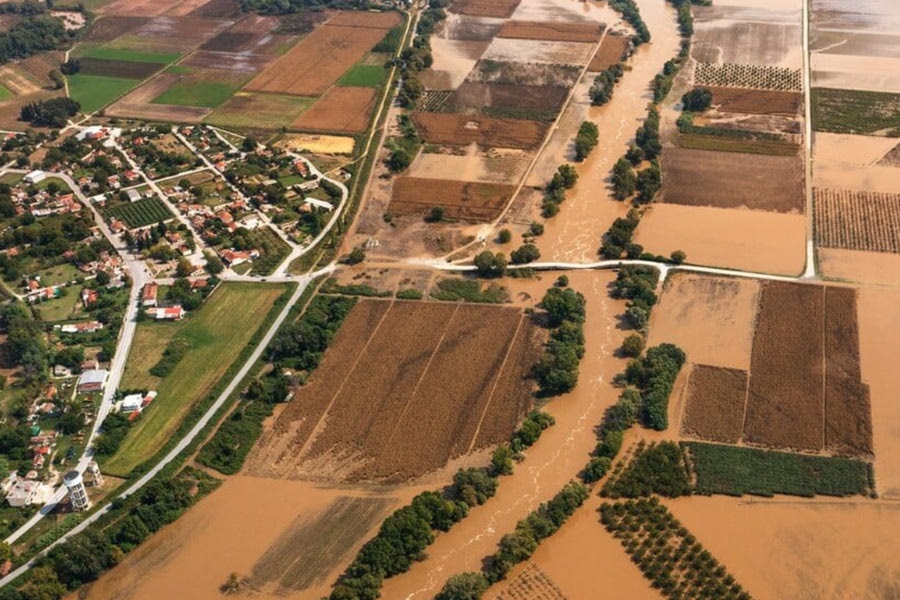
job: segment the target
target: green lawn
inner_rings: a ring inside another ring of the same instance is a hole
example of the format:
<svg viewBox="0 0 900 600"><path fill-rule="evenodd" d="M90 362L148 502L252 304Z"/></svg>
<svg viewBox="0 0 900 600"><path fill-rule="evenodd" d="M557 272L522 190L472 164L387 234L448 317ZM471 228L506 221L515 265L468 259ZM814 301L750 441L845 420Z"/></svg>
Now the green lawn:
<svg viewBox="0 0 900 600"><path fill-rule="evenodd" d="M214 108L225 102L241 87L235 83L204 81L192 81L188 80L177 82L152 101L151 103Z"/></svg>
<svg viewBox="0 0 900 600"><path fill-rule="evenodd" d="M372 87L378 87L385 80L386 70L383 66L357 64L353 67L340 78L339 84L343 86Z"/></svg>
<svg viewBox="0 0 900 600"><path fill-rule="evenodd" d="M187 325L190 321L160 323L148 322L140 323L137 328L123 376L121 385L122 389L155 389L160 386L162 379L149 373L149 369L158 362L167 346L173 337ZM164 298L164 293L160 289L158 296Z"/></svg>
<svg viewBox="0 0 900 600"><path fill-rule="evenodd" d="M303 177L299 175L291 175L279 178L279 183L286 188L299 184L305 181Z"/></svg>
<svg viewBox="0 0 900 600"><path fill-rule="evenodd" d="M180 58L181 53L170 53L148 52L112 48L101 46L89 48L80 54L81 57L134 62L144 62L169 64Z"/></svg>
<svg viewBox="0 0 900 600"><path fill-rule="evenodd" d="M47 322L65 321L74 317L79 304L79 300L82 286L78 285L64 288L62 297L49 300L33 305L39 312L43 320Z"/></svg>
<svg viewBox="0 0 900 600"><path fill-rule="evenodd" d="M138 84L139 80L112 77L78 74L68 77L69 95L81 104L81 112L90 113L100 109L126 93Z"/></svg>
<svg viewBox="0 0 900 600"><path fill-rule="evenodd" d="M14 98L15 96L10 90L1 84L0 85L0 102L2 102Z"/></svg>
<svg viewBox="0 0 900 600"><path fill-rule="evenodd" d="M63 263L63 264L47 268L37 272L35 275L40 275L43 286L48 286L60 284L75 280L78 277L84 275L75 266L70 263Z"/></svg>
<svg viewBox="0 0 900 600"><path fill-rule="evenodd" d="M173 325L179 335L190 342L191 348L179 362L169 376L158 383L158 397L133 426L116 454L104 462L103 471L118 476L126 476L138 465L150 458L166 443L195 404L204 398L215 386L251 339L284 289L281 284L224 284L212 294L204 305L184 323ZM155 329L156 323L142 323L131 351L124 381L135 383L150 374L138 372L153 366L166 346L166 341L159 338L175 331ZM148 332L139 331L149 328L164 335L156 338ZM155 353L151 358L147 356L148 351Z"/></svg>

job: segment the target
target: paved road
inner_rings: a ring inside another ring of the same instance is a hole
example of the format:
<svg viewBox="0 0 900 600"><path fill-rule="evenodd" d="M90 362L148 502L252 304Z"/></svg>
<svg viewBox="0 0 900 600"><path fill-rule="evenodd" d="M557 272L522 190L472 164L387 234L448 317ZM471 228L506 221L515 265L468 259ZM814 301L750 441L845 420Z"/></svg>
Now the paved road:
<svg viewBox="0 0 900 600"><path fill-rule="evenodd" d="M813 233L813 222L812 161L812 141L811 98L811 75L809 33L810 28L809 9L809 0L803 0L802 19L802 41L804 84L804 136L805 166L805 188L807 224L806 245L806 261L803 278L815 278L817 274Z"/></svg>
<svg viewBox="0 0 900 600"><path fill-rule="evenodd" d="M133 494L141 489L193 442L214 417L216 413L228 400L253 367L311 281L331 268L294 279L299 285L251 355L221 394L195 425L161 461L139 479L130 485L118 498L124 498ZM38 557L42 556L55 546L62 543L72 536L78 534L111 510L111 505L107 504L102 508L94 513L30 561L24 564L0 580L0 589L33 567Z"/></svg>

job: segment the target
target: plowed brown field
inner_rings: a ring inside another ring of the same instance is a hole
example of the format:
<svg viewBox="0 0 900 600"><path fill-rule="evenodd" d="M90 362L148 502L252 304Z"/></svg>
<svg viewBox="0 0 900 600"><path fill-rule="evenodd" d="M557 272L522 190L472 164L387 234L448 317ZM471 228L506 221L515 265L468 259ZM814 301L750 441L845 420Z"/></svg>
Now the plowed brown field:
<svg viewBox="0 0 900 600"><path fill-rule="evenodd" d="M479 109L491 108L508 109L523 111L536 111L552 120L565 101L568 95L568 89L563 87L528 86L465 82L452 95L447 102L449 106L457 108L465 108L469 107Z"/></svg>
<svg viewBox="0 0 900 600"><path fill-rule="evenodd" d="M476 16L503 18L509 18L518 6L521 0L454 0L451 7L452 11L459 14Z"/></svg>
<svg viewBox="0 0 900 600"><path fill-rule="evenodd" d="M769 282L763 286L752 354L745 428L745 440L767 446L813 451L820 450L824 444L823 416L824 412L824 347L823 330L824 308L824 287L810 285Z"/></svg>
<svg viewBox="0 0 900 600"><path fill-rule="evenodd" d="M399 13L392 11L381 12L343 11L336 11L328 14L331 17L327 24L341 26L371 28L386 30L391 28L401 23L403 19Z"/></svg>
<svg viewBox="0 0 900 600"><path fill-rule="evenodd" d="M588 71L595 72L600 72L621 61L631 44L630 37L609 33L602 41L596 53L588 66Z"/></svg>
<svg viewBox="0 0 900 600"><path fill-rule="evenodd" d="M494 148L531 149L539 145L547 130L547 124L535 121L485 117L457 114L416 112L411 115L421 135L427 142L451 145L468 145L472 143Z"/></svg>
<svg viewBox="0 0 900 600"><path fill-rule="evenodd" d="M290 125L290 129L305 131L316 131L350 133L360 133L366 131L376 100L376 89L367 87L332 87L307 110L303 113Z"/></svg>
<svg viewBox="0 0 900 600"><path fill-rule="evenodd" d="M317 28L250 82L246 89L258 91L313 96L319 96L379 41L385 36L384 28L334 25L329 23ZM380 19L378 14L374 13L373 19Z"/></svg>
<svg viewBox="0 0 900 600"><path fill-rule="evenodd" d="M719 111L754 114L774 114L797 115L800 110L802 99L802 94L797 92L771 91L711 86L709 88L713 94L712 104L718 107Z"/></svg>
<svg viewBox="0 0 900 600"><path fill-rule="evenodd" d="M549 41L597 42L603 34L605 26L597 23L571 23L524 21L507 21L496 36L501 38L530 39Z"/></svg>
<svg viewBox="0 0 900 600"><path fill-rule="evenodd" d="M395 180L388 210L394 215L425 214L431 207L438 206L443 207L446 217L455 219L476 220L492 220L498 216L512 196L516 186L504 184L410 177L400 177Z"/></svg>
<svg viewBox="0 0 900 600"><path fill-rule="evenodd" d="M691 371L688 384L686 406L682 426L682 434L709 440L728 443L737 443L741 437L747 393L748 375L746 371L701 365L695 365Z"/></svg>
<svg viewBox="0 0 900 600"><path fill-rule="evenodd" d="M506 439L531 403L530 382L525 378L535 358L536 331L520 309L491 306L361 300L352 311L318 369L266 431L248 459L248 471L254 475L333 481L375 480L393 482L405 481L443 466L449 460Z"/></svg>

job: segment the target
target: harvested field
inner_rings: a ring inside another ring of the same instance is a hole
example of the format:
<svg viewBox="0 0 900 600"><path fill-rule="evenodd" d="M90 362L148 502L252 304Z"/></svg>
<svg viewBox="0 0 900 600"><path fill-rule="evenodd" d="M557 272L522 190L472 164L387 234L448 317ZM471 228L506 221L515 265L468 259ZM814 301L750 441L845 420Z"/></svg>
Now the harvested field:
<svg viewBox="0 0 900 600"><path fill-rule="evenodd" d="M583 66L589 62L594 51L594 43L572 42L562 42L500 38L495 38L483 55L483 59L505 62L511 62L540 63L556 65L570 65Z"/></svg>
<svg viewBox="0 0 900 600"><path fill-rule="evenodd" d="M769 91L722 87L709 87L713 94L713 104L719 111L736 113L797 115L800 111L802 100L802 94L798 92Z"/></svg>
<svg viewBox="0 0 900 600"><path fill-rule="evenodd" d="M575 85L580 77L581 71L579 67L538 63L510 62L502 62L490 60L479 60L466 79L467 82L489 83L515 85L562 87L569 88Z"/></svg>
<svg viewBox="0 0 900 600"><path fill-rule="evenodd" d="M871 54L864 56L824 53L812 53L810 59L812 74L811 84L816 88L828 88L851 91L856 90L867 92L900 93L900 58L874 56L878 53L877 49ZM888 39L878 42L882 44L889 43Z"/></svg>
<svg viewBox="0 0 900 600"><path fill-rule="evenodd" d="M474 83L465 82L447 99L447 105L454 110L469 108L489 110L496 109L490 114L511 114L552 121L568 97L569 89L561 87L530 86Z"/></svg>
<svg viewBox="0 0 900 600"><path fill-rule="evenodd" d="M859 329L857 317L857 291L849 288L827 287L825 291L825 447L830 453L851 456L870 456L874 453L869 386L861 382L859 336Z"/></svg>
<svg viewBox="0 0 900 600"><path fill-rule="evenodd" d="M84 39L87 42L102 43L111 41L119 37L135 30L147 22L148 18L139 16L104 16L94 21Z"/></svg>
<svg viewBox="0 0 900 600"><path fill-rule="evenodd" d="M47 52L32 56L22 60L8 63L0 69L0 82L16 95L25 95L36 92L42 89L53 89L54 83L49 77L49 73L53 70L58 70L64 59L64 52Z"/></svg>
<svg viewBox="0 0 900 600"><path fill-rule="evenodd" d="M754 280L706 276L683 273L675 273L666 278L660 302L660 310L654 310L652 316L649 343L653 345L669 341L684 349L691 363L719 366L739 370L749 370L753 337L754 321L759 299L759 283Z"/></svg>
<svg viewBox="0 0 900 600"><path fill-rule="evenodd" d="M519 21L511 20L506 22L496 36L502 38L524 39L548 41L579 42L596 43L604 33L605 25L594 23L573 23L551 22Z"/></svg>
<svg viewBox="0 0 900 600"><path fill-rule="evenodd" d="M737 443L741 437L747 393L748 375L746 371L701 365L696 365L691 370L688 383L686 405L681 430L682 434L707 440L729 443Z"/></svg>
<svg viewBox="0 0 900 600"><path fill-rule="evenodd" d="M772 447L813 451L822 449L824 442L823 416L824 412L824 342L822 328L824 317L824 288L810 285L769 282L763 285L752 354L748 398L744 432L746 441Z"/></svg>
<svg viewBox="0 0 900 600"><path fill-rule="evenodd" d="M733 152L724 153L711 151L676 148L665 148L662 157L663 179L667 181L660 201L665 203L724 208L745 208L786 213L802 213L805 205L802 180L803 170L800 157L792 157L742 154Z"/></svg>
<svg viewBox="0 0 900 600"><path fill-rule="evenodd" d="M290 129L299 130L356 133L364 132L368 127L371 115L375 105L376 97L376 89L369 87L333 87L317 100L313 105L290 124Z"/></svg>
<svg viewBox="0 0 900 600"><path fill-rule="evenodd" d="M816 244L824 247L881 252L900 253L900 194L814 188L814 227Z"/></svg>
<svg viewBox="0 0 900 600"><path fill-rule="evenodd" d="M803 88L802 70L788 68L742 64L698 62L694 74L694 80L697 85L748 88L767 90L800 92Z"/></svg>
<svg viewBox="0 0 900 600"><path fill-rule="evenodd" d="M136 79L145 79L166 65L155 63L100 59L92 58L79 58L81 66L79 73L89 75L95 75Z"/></svg>
<svg viewBox="0 0 900 600"><path fill-rule="evenodd" d="M174 7L180 4L180 0L116 0L104 6L102 12L105 15L115 16L150 17L157 17L165 13Z"/></svg>
<svg viewBox="0 0 900 600"><path fill-rule="evenodd" d="M433 44L435 40L475 41L482 42L486 45L493 39L503 26L504 21L495 18L468 16L449 12L439 29L435 32L431 39Z"/></svg>
<svg viewBox="0 0 900 600"><path fill-rule="evenodd" d="M502 592L497 596L495 600L566 600L566 596L562 592L553 582L535 563L529 562L525 568L503 588Z"/></svg>
<svg viewBox="0 0 900 600"><path fill-rule="evenodd" d="M531 403L530 385L526 377L535 358L532 325L519 309L487 306L360 300L345 322L319 368L263 436L247 461L249 472L262 476L346 481L373 480L401 482L439 468L449 460L506 439Z"/></svg>
<svg viewBox="0 0 900 600"><path fill-rule="evenodd" d="M332 502L320 515L301 514L278 537L252 567L252 585L257 588L274 585L280 594L305 590L315 584L324 584L326 575L338 564L349 558L350 550L358 543L361 531L366 531L374 525L396 501L389 498L375 497L351 497L341 496Z"/></svg>
<svg viewBox="0 0 900 600"><path fill-rule="evenodd" d="M372 28L376 29L387 30L401 23L403 19L399 12L391 11L378 12L364 11L354 11L336 11L329 14L330 18L328 22L329 26L342 26L358 28Z"/></svg>
<svg viewBox="0 0 900 600"><path fill-rule="evenodd" d="M547 124L535 121L472 116L456 114L414 112L411 117L424 140L431 143L451 145L467 145L475 143L481 146L495 148L531 149L540 144L547 130Z"/></svg>
<svg viewBox="0 0 900 600"><path fill-rule="evenodd" d="M346 71L386 35L384 29L368 27L347 27L327 24L317 28L262 72L247 85L246 90L314 96L322 94Z"/></svg>
<svg viewBox="0 0 900 600"><path fill-rule="evenodd" d="M301 134L287 134L276 145L288 148L292 151L297 152L310 152L316 154L345 154L349 155L353 153L355 141L352 137L342 136L317 135Z"/></svg>
<svg viewBox="0 0 900 600"><path fill-rule="evenodd" d="M900 254L836 249L821 247L817 247L816 252L817 262L823 276L837 280L850 281L863 283L886 284L893 286L900 286Z"/></svg>
<svg viewBox="0 0 900 600"><path fill-rule="evenodd" d="M394 215L424 215L434 206L443 207L446 218L479 221L490 221L497 217L511 198L516 186L504 184L409 177L400 177L395 180L391 201L387 209Z"/></svg>
<svg viewBox="0 0 900 600"><path fill-rule="evenodd" d="M453 12L465 15L501 18L509 18L518 6L521 0L453 0L451 7Z"/></svg>
<svg viewBox="0 0 900 600"><path fill-rule="evenodd" d="M597 51L591 61L588 67L588 71L595 72L600 72L621 61L631 46L631 41L629 37L617 34L608 33L603 39Z"/></svg>

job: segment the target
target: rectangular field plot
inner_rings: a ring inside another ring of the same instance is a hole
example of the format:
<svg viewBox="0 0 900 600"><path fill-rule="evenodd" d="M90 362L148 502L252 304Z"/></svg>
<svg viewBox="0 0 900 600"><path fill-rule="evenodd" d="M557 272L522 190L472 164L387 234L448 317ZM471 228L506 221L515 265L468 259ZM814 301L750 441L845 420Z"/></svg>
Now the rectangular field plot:
<svg viewBox="0 0 900 600"><path fill-rule="evenodd" d="M804 209L803 176L802 163L798 157L775 156L674 148L665 148L662 157L663 178L667 181L662 197L662 202L694 206L708 206L720 208L745 208L785 213L802 213Z"/></svg>
<svg viewBox="0 0 900 600"><path fill-rule="evenodd" d="M117 98L125 94L140 82L136 79L91 75L78 73L68 78L69 96L81 104L81 112L88 113L93 112L105 106Z"/></svg>
<svg viewBox="0 0 900 600"><path fill-rule="evenodd" d="M694 75L694 80L697 85L731 87L781 91L802 91L803 87L802 70L796 69L768 66L742 64L698 62Z"/></svg>
<svg viewBox="0 0 900 600"><path fill-rule="evenodd" d="M309 98L285 95L238 92L226 102L214 110L206 119L208 123L225 127L250 127L264 129L276 129L289 124L298 118L300 114L311 106L317 100Z"/></svg>
<svg viewBox="0 0 900 600"><path fill-rule="evenodd" d="M505 184L408 177L400 177L395 180L390 204L388 210L394 215L425 214L434 206L442 207L447 218L490 221L498 216L512 196L515 186Z"/></svg>
<svg viewBox="0 0 900 600"><path fill-rule="evenodd" d="M174 216L160 198L153 197L140 200L136 202L123 204L104 210L104 215L110 218L115 218L125 222L129 228L137 228L168 220Z"/></svg>
<svg viewBox="0 0 900 600"><path fill-rule="evenodd" d="M865 134L874 134L892 129L900 128L900 94L866 91L832 89L815 87L811 92L812 123L815 130L836 133Z"/></svg>
<svg viewBox="0 0 900 600"><path fill-rule="evenodd" d="M547 130L548 125L537 121L484 117L458 114L417 112L412 114L413 121L424 140L431 143L451 145L468 145L474 142L481 146L496 148L531 149L539 145Z"/></svg>
<svg viewBox="0 0 900 600"><path fill-rule="evenodd" d="M579 67L568 65L552 65L540 63L533 63L487 60L479 60L465 80L469 82L515 85L558 87L568 88L574 86L580 77L581 71Z"/></svg>
<svg viewBox="0 0 900 600"><path fill-rule="evenodd" d="M814 215L814 227L816 243L823 247L876 252L900 253L900 194L815 188L813 209Z"/></svg>
<svg viewBox="0 0 900 600"><path fill-rule="evenodd" d="M151 101L157 104L215 108L227 101L240 87L240 83L227 80L227 76L223 77L224 81L216 81L209 78L215 76L218 72L208 72L201 76L188 76L180 78L175 83Z"/></svg>
<svg viewBox="0 0 900 600"><path fill-rule="evenodd" d="M448 460L506 439L531 403L529 372L539 350L531 322L518 308L433 303L360 300L351 312L317 370L261 438L248 459L248 472L257 476L303 478L327 481L405 481L443 466Z"/></svg>
<svg viewBox="0 0 900 600"><path fill-rule="evenodd" d="M454 0L451 5L451 11L459 14L484 17L509 18L518 6L521 0Z"/></svg>
<svg viewBox="0 0 900 600"><path fill-rule="evenodd" d="M768 496L783 494L810 497L815 495L846 496L869 493L871 489L869 465L861 460L804 455L703 443L686 443L697 479L696 488L700 494L724 494L738 496L745 494Z"/></svg>
<svg viewBox="0 0 900 600"><path fill-rule="evenodd" d="M163 63L131 61L94 58L85 58L79 58L80 68L79 73L87 75L95 75L139 79L143 79L151 75L165 66Z"/></svg>
<svg viewBox="0 0 900 600"><path fill-rule="evenodd" d="M447 100L447 106L457 109L474 108L492 115L503 116L513 116L522 118L552 121L568 96L569 89L562 87L528 86L464 82Z"/></svg>
<svg viewBox="0 0 900 600"><path fill-rule="evenodd" d="M588 66L588 70L592 72L600 72L608 68L622 60L631 45L631 41L629 37L612 33L608 33L603 39L597 51Z"/></svg>
<svg viewBox="0 0 900 600"><path fill-rule="evenodd" d="M709 87L713 94L713 104L719 111L726 112L757 114L774 114L797 115L800 110L802 99L802 94L798 92L769 91L722 87Z"/></svg>
<svg viewBox="0 0 900 600"><path fill-rule="evenodd" d="M541 63L555 65L571 65L582 66L587 64L591 59L595 47L594 43L549 41L501 38L495 38L483 55L483 59L507 62L518 61L528 63Z"/></svg>
<svg viewBox="0 0 900 600"><path fill-rule="evenodd" d="M603 33L605 26L595 23L571 23L524 21L511 21L504 24L497 36L501 38L526 39L553 41L583 42L594 43L598 41Z"/></svg>
<svg viewBox="0 0 900 600"><path fill-rule="evenodd" d="M748 375L746 371L699 365L695 365L691 371L687 391L687 397L682 429L683 434L708 440L730 443L737 443L741 436L747 392Z"/></svg>
<svg viewBox="0 0 900 600"><path fill-rule="evenodd" d="M331 88L295 120L290 125L291 129L303 131L315 131L349 133L360 133L366 131L376 100L376 89L371 87L343 87L337 86Z"/></svg>

